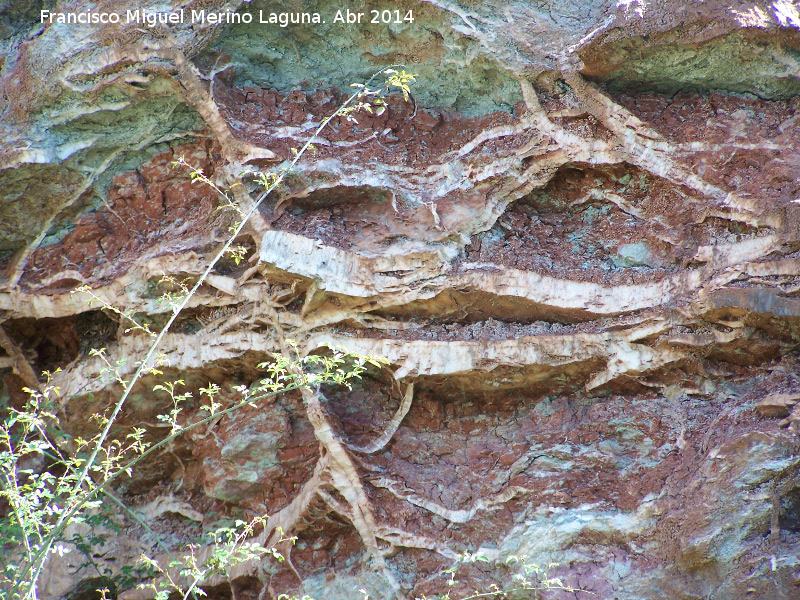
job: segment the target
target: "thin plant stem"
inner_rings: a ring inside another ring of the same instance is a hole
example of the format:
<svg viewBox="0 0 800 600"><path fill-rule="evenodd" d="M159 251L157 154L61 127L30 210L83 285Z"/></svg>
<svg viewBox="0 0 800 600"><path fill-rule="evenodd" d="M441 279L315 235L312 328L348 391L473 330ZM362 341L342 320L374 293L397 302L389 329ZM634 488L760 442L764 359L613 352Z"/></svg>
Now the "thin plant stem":
<svg viewBox="0 0 800 600"><path fill-rule="evenodd" d="M111 492L107 490L103 490L103 494L108 497L119 506L151 535L155 537L157 545L169 556L171 560L177 562L177 558L173 554L166 546L161 539L149 526L145 521Z"/></svg>
<svg viewBox="0 0 800 600"><path fill-rule="evenodd" d="M71 497L76 497L83 486L102 446L133 388L144 372L170 328L221 258L225 255L248 221L268 196L283 180L288 172L293 169L323 129L361 94L360 90L355 92L333 113L324 120L311 137L296 154L289 166L262 193L209 264L200 277L175 309L171 317L152 343L130 381L123 383L123 393L117 402L72 490ZM61 532L70 518L75 515L96 492L103 488L118 477L126 469L122 469L74 503L70 510L61 513L53 529L48 535L43 545L34 556L32 562L27 564L11 591L15 592L33 567L32 580L34 587L44 563L43 559L50 550L54 540ZM373 74L363 87L368 87L374 79L391 67L387 67ZM130 463L127 468L132 467L150 453L147 452ZM168 440L175 439L171 435ZM157 445L149 450L156 449Z"/></svg>

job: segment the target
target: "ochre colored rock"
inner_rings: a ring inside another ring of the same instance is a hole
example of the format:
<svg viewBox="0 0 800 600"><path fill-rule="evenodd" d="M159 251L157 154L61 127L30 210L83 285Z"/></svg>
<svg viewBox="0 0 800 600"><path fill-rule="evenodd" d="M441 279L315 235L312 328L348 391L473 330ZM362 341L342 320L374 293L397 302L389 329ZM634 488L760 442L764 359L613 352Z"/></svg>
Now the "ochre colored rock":
<svg viewBox="0 0 800 600"><path fill-rule="evenodd" d="M271 547L283 532L297 543L279 545L287 560L246 561L201 585L218 597L259 598L308 595L319 600L462 597L514 585L513 556L544 566L577 592L542 590L541 598L767 600L798 598L800 526L800 358L800 81L797 75L800 14L795 2L643 1L607 2L443 1L360 4L415 20L343 25L333 18L344 6L325 0L280 6L320 12L320 24L189 23L192 7L168 0L158 10L187 10L187 21L160 28L125 20L126 11L144 8L128 0L78 1L44 10L120 12L121 23L82 25L43 21L37 8L13 1L0 21L0 320L8 339L0 351L0 407L22 408L31 373L54 372L60 426L73 437L94 435L95 420L122 393L94 348L129 379L152 341L130 318L158 331L171 316L176 295L197 281L264 190L258 174L278 174L365 77L395 64L416 76L408 102L398 93L385 94L385 110L335 116L277 190L265 197L235 241L238 253L219 260L161 342L162 376L147 375L134 386L111 434L120 439L141 426L149 443L165 438L171 401L155 384L182 380L181 425L209 416L200 389L216 384L221 408L231 407L265 375L263 367L293 339L301 355L326 353L326 344L387 359L347 387L326 386L266 398L181 435L112 487L150 529L119 510L119 531L90 552L55 553L43 567L41 600L83 597L97 585L97 573L127 574L142 552L170 562L154 535L182 558L204 532L261 514L270 517L254 540ZM277 3L209 1L202 8L257 16ZM447 572L466 551L489 559L460 565L452 587ZM129 581L116 592L126 600L154 597ZM199 561L212 553L203 541L192 550ZM70 292L85 284L95 297Z"/></svg>
<svg viewBox="0 0 800 600"><path fill-rule="evenodd" d="M759 401L755 408L761 417L785 417L789 415L793 406L797 404L800 400L800 394L772 394Z"/></svg>

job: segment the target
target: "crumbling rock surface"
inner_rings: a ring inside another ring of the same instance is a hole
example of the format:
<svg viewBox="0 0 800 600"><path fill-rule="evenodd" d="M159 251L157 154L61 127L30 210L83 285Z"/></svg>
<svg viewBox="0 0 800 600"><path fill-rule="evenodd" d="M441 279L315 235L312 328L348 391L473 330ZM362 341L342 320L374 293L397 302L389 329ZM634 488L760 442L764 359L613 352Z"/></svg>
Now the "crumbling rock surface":
<svg viewBox="0 0 800 600"><path fill-rule="evenodd" d="M524 554L579 591L543 590L541 598L767 600L800 597L800 418L795 404L800 380L800 112L800 11L792 2L409 2L395 5L416 20L389 25L334 25L335 2L303 3L328 21L320 25L188 24L152 28L139 24L71 25L42 23L30 6L11 6L2 22L0 188L0 402L18 407L40 371L60 369L61 423L69 433L87 435L91 416L120 396L119 386L101 376L103 361L87 351L102 346L128 377L151 342L96 299L160 327L171 311L159 296L176 288L161 278L192 282L206 269L238 217L217 192L172 163L183 157L246 210L258 198L257 172L280 169L345 98L350 85L395 62L418 74L409 103L390 95L386 113L336 117L240 236L245 261L220 261L159 347L169 364L163 378L181 379L194 394L181 419L200 415L199 388L216 383L223 407L235 404L285 338L295 339L301 353L323 352L327 343L389 360L351 387L290 392L221 418L178 439L115 490L177 552L200 533L235 518L270 515L258 541L276 544L282 531L297 538L284 563L250 561L204 586L216 596L274 598L285 592L330 599L431 597L448 589L445 571L465 551L479 551L494 561L462 567L452 597L510 582L511 571L493 562ZM145 426L152 441L164 436L157 419L170 405L150 375L137 384L114 433ZM74 554L52 555L44 571L41 598L80 597L97 576ZM117 573L158 548L137 522L121 514L126 529L93 560ZM274 5L204 2L202 8L257 13ZM92 9L124 12L143 7L121 0L109 0ZM86 11L91 5L81 1L48 9ZM128 600L148 597L149 591L117 589ZM90 285L96 301L71 290Z"/></svg>

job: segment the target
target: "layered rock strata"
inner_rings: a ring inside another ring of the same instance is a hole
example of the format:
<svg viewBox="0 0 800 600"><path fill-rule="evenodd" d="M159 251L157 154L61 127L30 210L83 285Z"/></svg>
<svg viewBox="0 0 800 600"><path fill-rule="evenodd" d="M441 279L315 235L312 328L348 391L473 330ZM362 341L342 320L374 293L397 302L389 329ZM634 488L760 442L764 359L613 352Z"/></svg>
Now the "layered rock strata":
<svg viewBox="0 0 800 600"><path fill-rule="evenodd" d="M142 7L111 0L100 4L13 6L3 22L0 242L0 400L15 407L41 371L60 367L61 423L73 435L88 433L89 418L122 392L88 350L103 347L129 377L150 340L73 288L88 285L97 299L159 327L170 314L162 278L194 282L222 246L236 217L216 191L173 163L182 156L245 210L259 197L258 172L279 170L346 97L350 85L395 62L418 75L409 103L390 95L386 113L336 117L277 192L267 198L238 240L246 260L219 262L159 348L173 377L195 393L210 382L220 385L228 405L259 378L258 366L292 338L302 353L324 352L326 343L389 360L352 386L291 393L231 415L177 441L116 490L174 550L226 519L270 515L259 541L276 544L279 530L298 537L285 564L251 561L206 586L220 596L269 598L285 592L330 599L428 597L448 590L445 571L464 551L481 552L493 562L462 567L452 597L509 584L512 572L498 564L515 555L543 564L578 592L544 591L544 598L655 599L800 597L800 448L789 405L756 411L763 399L798 392L800 328L799 11L791 2L723 4L711 2L528 3L402 2L396 7L415 21L353 27L334 23L335 3L297 5L328 18L326 24L286 26L197 23L150 27L141 23L90 25L41 23L39 10L125 12ZM115 434L145 424L153 441L165 433L153 425L170 404L148 376L134 389ZM97 578L78 556L52 557L42 581L42 598L74 596ZM92 559L117 574L155 546L151 535L123 514L126 530ZM152 9L270 12L268 5L209 2ZM148 597L143 590L118 589L125 599ZM184 410L187 419L201 414L199 401Z"/></svg>

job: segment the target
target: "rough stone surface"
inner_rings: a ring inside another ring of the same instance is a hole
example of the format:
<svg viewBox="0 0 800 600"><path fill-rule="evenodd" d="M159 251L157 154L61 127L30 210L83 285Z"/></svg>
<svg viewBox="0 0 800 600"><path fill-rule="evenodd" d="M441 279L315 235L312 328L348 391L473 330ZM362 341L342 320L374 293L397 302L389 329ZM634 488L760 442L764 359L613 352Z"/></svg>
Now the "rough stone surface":
<svg viewBox="0 0 800 600"><path fill-rule="evenodd" d="M267 513L271 518L258 540L274 543L278 528L298 538L286 562L243 563L224 581L206 582L214 597L276 598L282 592L327 599L436 597L448 590L446 573L460 553L480 551L493 561L461 566L451 598L512 583L506 558L526 555L579 592L542 591L541 598L764 600L800 598L800 362L800 9L788 0L723 3L711 1L404 1L391 5L414 23L343 25L332 22L339 3L286 3L284 10L320 11L326 25L188 24L165 28L125 22L124 13L144 6L126 0L47 2L11 2L0 15L0 323L7 339L0 351L0 407L21 405L31 374L60 367L61 425L74 435L90 433L91 417L119 396L119 387L100 376L102 361L87 352L103 346L129 377L150 340L72 289L88 284L98 298L159 327L171 311L158 297L176 289L161 278L192 281L209 265L237 218L217 192L172 163L182 157L247 209L258 196L257 172L281 169L358 82L397 62L418 75L411 102L392 94L385 114L335 118L277 192L266 199L239 239L245 261L221 260L163 341L167 378L182 379L194 396L179 417L187 422L202 415L199 388L217 383L223 407L233 405L286 336L304 353L320 352L325 342L388 358L390 365L345 388L289 393L228 415L175 441L115 490L176 553L210 528ZM50 559L42 578L41 598L78 598L95 584L98 572L74 552ZM167 433L156 417L171 405L149 376L134 389L114 434L145 426L152 441ZM124 529L92 560L118 574L143 552L159 555L154 538L129 516L119 515ZM123 22L106 26L39 23L39 10L119 12ZM154 10L275 11L275 2L160 3ZM125 600L149 597L147 590L118 589ZM361 1L349 7L366 13L387 6Z"/></svg>

